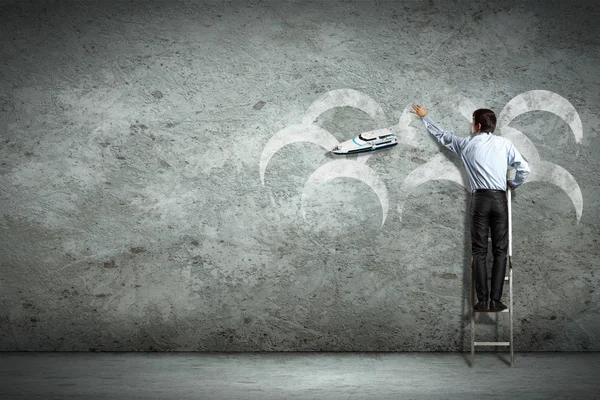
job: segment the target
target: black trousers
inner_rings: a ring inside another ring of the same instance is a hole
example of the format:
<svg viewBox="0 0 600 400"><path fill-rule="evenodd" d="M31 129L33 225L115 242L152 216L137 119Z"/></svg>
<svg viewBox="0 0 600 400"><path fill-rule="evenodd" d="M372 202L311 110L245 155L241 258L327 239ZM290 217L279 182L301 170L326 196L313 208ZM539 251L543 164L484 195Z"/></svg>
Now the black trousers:
<svg viewBox="0 0 600 400"><path fill-rule="evenodd" d="M472 196L471 209L471 236L474 280L478 301L499 300L501 299L506 269L508 245L508 208L506 192L498 190L488 190L484 191L475 191ZM491 292L488 292L488 279L486 263L488 248L488 230L491 234L493 260L491 282Z"/></svg>

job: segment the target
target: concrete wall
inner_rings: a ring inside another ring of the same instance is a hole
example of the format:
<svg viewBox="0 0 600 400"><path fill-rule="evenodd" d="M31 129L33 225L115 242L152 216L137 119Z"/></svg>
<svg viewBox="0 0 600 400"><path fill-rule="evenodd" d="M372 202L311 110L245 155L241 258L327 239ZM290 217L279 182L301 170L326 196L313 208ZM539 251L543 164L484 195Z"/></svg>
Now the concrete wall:
<svg viewBox="0 0 600 400"><path fill-rule="evenodd" d="M409 351L462 350L470 347L469 306L470 297L468 212L470 193L459 158L435 142L406 107L420 102L442 127L469 136L469 115L475 108L490 107L499 115L498 134L510 137L532 165L533 178L513 193L515 334L516 350L599 350L600 318L598 306L600 214L599 62L599 7L589 2L480 2L292 1L202 2L179 1L65 2L1 1L0 18L0 350L117 351L143 350L258 351ZM401 137L398 146L363 157L332 157L328 145L370 130L390 128ZM504 340L507 315L481 317L480 340Z"/></svg>

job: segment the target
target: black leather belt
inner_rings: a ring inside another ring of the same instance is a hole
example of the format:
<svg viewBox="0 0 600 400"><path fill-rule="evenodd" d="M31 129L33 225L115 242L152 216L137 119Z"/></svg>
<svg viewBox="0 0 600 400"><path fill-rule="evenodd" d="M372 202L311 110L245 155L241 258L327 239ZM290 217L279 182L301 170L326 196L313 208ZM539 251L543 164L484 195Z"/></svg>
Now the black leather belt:
<svg viewBox="0 0 600 400"><path fill-rule="evenodd" d="M472 193L476 193L491 192L499 192L503 193L507 192L503 190L489 189L476 189L472 191Z"/></svg>

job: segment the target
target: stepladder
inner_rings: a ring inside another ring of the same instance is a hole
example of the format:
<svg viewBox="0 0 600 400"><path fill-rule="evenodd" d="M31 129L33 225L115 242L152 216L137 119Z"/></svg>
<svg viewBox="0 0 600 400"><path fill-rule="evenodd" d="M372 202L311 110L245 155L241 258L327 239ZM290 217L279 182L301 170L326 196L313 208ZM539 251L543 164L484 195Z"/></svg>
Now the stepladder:
<svg viewBox="0 0 600 400"><path fill-rule="evenodd" d="M473 266L473 259L471 258L471 358L471 367L475 367L475 349L478 347L501 347L508 348L510 352L510 365L514 368L514 352L513 329L513 280L512 247L512 218L511 195L511 191L509 188L506 193L508 206L508 241L506 273L504 279L504 284L508 283L508 303L507 308L501 311L491 310L474 310L475 298L475 284ZM500 318L505 313L508 317L509 330L508 337L508 341L476 341L477 314L482 314L484 313L490 316L495 315L496 327L505 318Z"/></svg>

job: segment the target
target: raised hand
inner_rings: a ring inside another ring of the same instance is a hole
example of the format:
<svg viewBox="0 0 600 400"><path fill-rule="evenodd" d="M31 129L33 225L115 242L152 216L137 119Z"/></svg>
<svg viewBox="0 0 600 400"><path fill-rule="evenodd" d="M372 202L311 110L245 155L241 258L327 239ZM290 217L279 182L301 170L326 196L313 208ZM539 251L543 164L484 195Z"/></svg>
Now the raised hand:
<svg viewBox="0 0 600 400"><path fill-rule="evenodd" d="M410 110L410 112L417 115L422 118L426 116L427 114L427 112L425 108L420 105L412 105L412 110Z"/></svg>

